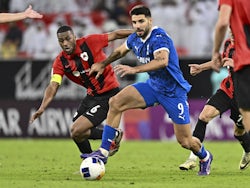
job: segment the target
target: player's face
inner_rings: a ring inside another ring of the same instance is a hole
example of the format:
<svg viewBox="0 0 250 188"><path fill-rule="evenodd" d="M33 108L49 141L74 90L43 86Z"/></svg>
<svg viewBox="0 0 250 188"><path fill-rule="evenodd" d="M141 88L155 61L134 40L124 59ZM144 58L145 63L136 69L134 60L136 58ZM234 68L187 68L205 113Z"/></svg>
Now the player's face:
<svg viewBox="0 0 250 188"><path fill-rule="evenodd" d="M147 17L144 17L146 16L142 14L140 15L132 15L131 20L132 18L132 25L135 30L136 30L136 34L140 37L144 39L148 34L151 29L152 25L152 19Z"/></svg>
<svg viewBox="0 0 250 188"><path fill-rule="evenodd" d="M58 33L57 35L58 41L60 45L64 52L70 55L71 54L72 54L75 48L76 44L76 39L74 34L70 31L65 31L67 32Z"/></svg>

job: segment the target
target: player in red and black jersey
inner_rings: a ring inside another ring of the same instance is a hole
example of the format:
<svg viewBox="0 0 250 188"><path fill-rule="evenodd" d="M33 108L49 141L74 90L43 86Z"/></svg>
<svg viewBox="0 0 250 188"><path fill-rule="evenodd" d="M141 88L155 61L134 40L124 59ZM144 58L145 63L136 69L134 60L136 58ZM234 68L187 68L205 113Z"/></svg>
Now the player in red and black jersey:
<svg viewBox="0 0 250 188"><path fill-rule="evenodd" d="M205 136L206 126L211 120L219 115L221 115L226 111L230 109L231 113L230 118L235 122L234 136L240 143L244 149L244 153L242 158L240 162L239 168L242 170L246 169L250 164L250 136L246 132L242 123L242 117L238 109L236 101L234 97L234 90L232 76L233 78L233 67L227 66L229 74L221 83L220 87L215 94L211 96L211 97L207 102L199 116L198 121L193 132L193 136L199 138L202 143ZM232 58L234 53L234 40L232 36L231 38L226 40L224 44L224 49L222 55L221 53L223 64L231 65L234 63ZM214 67L214 62L210 61L202 64L190 64L190 74L194 76L205 70L212 69L217 70L217 67ZM196 156L192 152L188 159L178 167L183 170L193 169L196 165Z"/></svg>
<svg viewBox="0 0 250 188"><path fill-rule="evenodd" d="M70 26L61 26L57 31L57 35L58 41L63 51L56 57L52 67L52 75L51 80L45 91L42 102L39 108L32 116L30 120L30 123L41 116L56 94L59 87L62 81L63 76L65 76L73 82L87 89L87 94L80 104L73 118L73 123L71 127L71 136L82 153L91 153L92 150L88 139L101 139L103 130L97 127L99 125L106 119L107 113L110 105L108 104L109 98L119 92L119 84L111 66L107 66L101 76L97 80L94 75L89 76L89 71L92 64L103 61L107 57L103 51L104 47L108 46L108 42L126 37L133 32L133 30L127 29L117 30L109 33L88 35L77 40L72 29ZM111 149L110 155L114 154L118 148L119 142L117 146L113 146L113 150ZM120 142L122 134L121 130L119 129L117 138Z"/></svg>

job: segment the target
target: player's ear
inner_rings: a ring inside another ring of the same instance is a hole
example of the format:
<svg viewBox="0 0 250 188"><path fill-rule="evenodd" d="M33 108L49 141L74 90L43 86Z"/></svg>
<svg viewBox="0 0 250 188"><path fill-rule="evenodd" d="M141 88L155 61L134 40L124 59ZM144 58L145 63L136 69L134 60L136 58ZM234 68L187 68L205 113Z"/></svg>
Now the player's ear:
<svg viewBox="0 0 250 188"><path fill-rule="evenodd" d="M152 25L152 18L150 16L148 19L150 24Z"/></svg>

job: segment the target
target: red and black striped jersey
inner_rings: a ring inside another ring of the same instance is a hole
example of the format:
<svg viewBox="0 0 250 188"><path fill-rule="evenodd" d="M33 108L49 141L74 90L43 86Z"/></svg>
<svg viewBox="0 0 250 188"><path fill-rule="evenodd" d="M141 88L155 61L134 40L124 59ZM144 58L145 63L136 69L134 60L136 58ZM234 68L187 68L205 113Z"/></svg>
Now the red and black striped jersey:
<svg viewBox="0 0 250 188"><path fill-rule="evenodd" d="M228 68L229 75L221 82L220 89L221 89L231 98L233 98L233 94L234 90L232 76L233 72L233 68ZM227 39L224 44L224 50L223 48L222 58L228 57L229 58L233 58L234 50L235 52L234 44L231 39Z"/></svg>
<svg viewBox="0 0 250 188"><path fill-rule="evenodd" d="M55 74L68 77L71 81L84 87L87 89L87 95L96 95L104 93L113 89L119 87L119 83L111 65L107 65L102 75L97 79L95 79L95 75L89 75L89 71L92 64L95 63L101 62L107 58L103 50L104 47L108 46L108 34L92 34L94 35L89 35L76 40L76 47L73 53L70 56L63 51L58 55L53 63L52 75Z"/></svg>

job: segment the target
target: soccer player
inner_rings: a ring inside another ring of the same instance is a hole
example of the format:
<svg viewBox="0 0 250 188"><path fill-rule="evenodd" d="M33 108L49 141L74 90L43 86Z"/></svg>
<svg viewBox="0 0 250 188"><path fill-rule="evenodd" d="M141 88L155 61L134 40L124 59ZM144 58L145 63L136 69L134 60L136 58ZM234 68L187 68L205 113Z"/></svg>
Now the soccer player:
<svg viewBox="0 0 250 188"><path fill-rule="evenodd" d="M221 60L219 51L226 34L227 29L230 25L235 41L235 50L236 52L234 58L234 76L233 80L234 84L234 92L236 100L239 110L243 117L243 124L245 129L249 134L250 130L250 98L249 96L250 90L250 53L250 0L219 0L219 16L215 28L215 33L213 49L212 61L216 64L221 64Z"/></svg>
<svg viewBox="0 0 250 188"><path fill-rule="evenodd" d="M133 67L125 65L119 65L115 66L116 73L122 76L144 72L149 73L149 79L145 82L140 82L126 87L109 100L110 107L104 128L101 147L98 150L90 154L85 154L81 155L82 159L91 156L95 156L101 158L106 164L108 157L109 149L112 142L116 135L116 128L118 128L121 118L123 112L129 109L144 108L150 107L158 104L162 105L171 118L173 122L176 137L181 146L194 152L200 159L200 168L199 175L210 175L210 167L213 157L211 153L207 151L197 138L192 137L189 114L189 109L187 101L187 94L191 88L189 84L184 78L179 66L178 56L172 40L166 32L160 28L152 26L151 12L146 6L135 6L130 12L133 28L137 31L129 36L126 42L112 52L108 58L100 63L91 66L90 74L97 73L95 78L99 78L107 66L114 61L126 55L131 49L136 56L141 64L137 66Z"/></svg>
<svg viewBox="0 0 250 188"><path fill-rule="evenodd" d="M103 50L104 47L108 46L108 42L117 39L125 38L134 31L130 29L117 30L109 33L101 34L94 34L77 39L71 27L69 26L60 26L57 31L57 35L58 41L62 49L62 51L56 58L53 63L51 80L45 91L43 99L41 104L37 111L34 113L30 119L30 123L41 116L56 94L59 87L61 85L63 76L65 76L73 82L87 89L87 94L81 102L76 113L73 118L73 123L71 127L71 136L82 153L91 153L92 151L89 140L87 139L100 139L102 135L103 129L99 129L97 126L101 124L106 118L109 107L109 98L119 92L119 84L111 66L106 67L102 75L97 79L92 75L89 74L90 66L107 58ZM112 145L110 155L112 155L118 150L120 141L122 136L122 131L118 130L119 135L116 138L117 145Z"/></svg>
<svg viewBox="0 0 250 188"><path fill-rule="evenodd" d="M242 122L242 117L239 112L234 96L233 91L234 90L232 76L233 78L233 72L232 67L227 66L229 74L221 83L220 89L213 95L211 97L207 102L199 116L199 118L193 133L193 136L198 137L202 143L205 136L206 126L211 120L219 115L221 115L226 111L230 109L231 113L230 117L234 122L234 137L239 141L243 148L244 152L241 160L239 166L240 170L246 169L250 164L250 136L244 129ZM232 36L231 38L226 40L224 45L224 49L222 54L223 62L230 64L232 64L233 56L235 50L234 47L234 40ZM190 73L194 76L206 70L211 69L214 64L211 60L209 62L198 65L199 64L190 64ZM196 167L196 161L197 157L191 152L189 158L182 164L178 167L182 170L187 170L192 169Z"/></svg>
<svg viewBox="0 0 250 188"><path fill-rule="evenodd" d="M2 23L16 21L22 20L28 18L41 18L44 16L42 15L34 10L33 10L31 5L29 5L29 6L24 12L16 13L0 13L0 23Z"/></svg>

